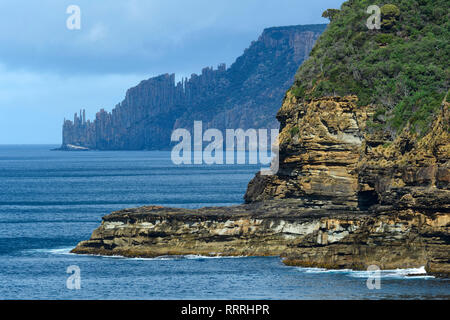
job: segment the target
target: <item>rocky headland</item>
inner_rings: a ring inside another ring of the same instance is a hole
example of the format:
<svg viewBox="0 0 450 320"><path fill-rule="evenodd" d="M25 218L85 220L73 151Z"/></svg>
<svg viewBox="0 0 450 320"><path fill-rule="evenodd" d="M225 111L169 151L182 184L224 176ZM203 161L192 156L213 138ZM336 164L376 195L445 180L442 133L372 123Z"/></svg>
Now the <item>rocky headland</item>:
<svg viewBox="0 0 450 320"><path fill-rule="evenodd" d="M448 93L448 59L438 58L449 53L444 50L431 55L428 47L431 42L435 51L442 46L440 27L446 28L449 21L430 14L438 4L392 0L396 5L383 6L383 30L367 31L361 21L366 21L365 2L356 0L344 3L340 11L334 11L330 25L317 42L308 60L300 67L294 84L285 96L283 104L277 115L281 130L279 138L279 172L271 177L257 174L248 186L244 204L231 207L205 208L194 210L168 208L153 206L117 211L104 217L102 223L89 240L80 242L72 252L82 254L120 255L132 257L148 257L192 254L238 256L281 256L285 264L292 266L363 269L375 264L383 269L425 267L428 274L450 277L450 117ZM434 28L416 25L425 18ZM402 24L394 23L401 18Z"/></svg>
<svg viewBox="0 0 450 320"><path fill-rule="evenodd" d="M280 142L280 172L275 176L264 177L257 175L250 183L245 198L247 203L239 206L210 208L191 210L152 206L118 211L104 217L101 226L93 232L90 240L81 242L72 252L84 254L119 255L134 257L152 257L164 255L184 255L188 254L238 256L282 256L287 265L362 269L374 264L384 269L419 267L425 266L428 273L443 276L450 274L449 252L450 248L450 136L444 125L450 121L449 103L444 104L429 134L418 141L414 137L402 135L387 147L381 144L371 148L372 137L363 134L366 117L370 115L370 108L356 106L354 96L341 98L333 97L319 99L300 106L289 94L278 116L283 126ZM303 131L291 130L296 123ZM289 124L282 121L289 112Z"/></svg>
<svg viewBox="0 0 450 320"><path fill-rule="evenodd" d="M174 74L166 74L151 78L128 90L124 100L110 112L101 109L93 120L87 120L84 109L75 114L73 120L64 120L62 150L66 150L67 145L79 146L97 150L157 150L168 149L171 144L171 133L177 128L192 129L194 121L203 121L203 127L222 130L240 128L245 129L252 128L277 129L278 125L275 116L286 92L292 84L298 67L308 56L315 42L325 28L327 24L267 28L257 40L253 42L237 60L228 68L223 63L216 69L210 67L204 68L199 75L195 74L177 83Z"/></svg>

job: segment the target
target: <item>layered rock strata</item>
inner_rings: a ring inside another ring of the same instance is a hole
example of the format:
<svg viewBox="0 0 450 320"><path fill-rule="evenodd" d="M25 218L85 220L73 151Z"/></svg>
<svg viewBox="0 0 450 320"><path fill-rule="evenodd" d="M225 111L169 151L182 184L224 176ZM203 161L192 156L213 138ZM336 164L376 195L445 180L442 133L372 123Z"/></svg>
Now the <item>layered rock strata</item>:
<svg viewBox="0 0 450 320"><path fill-rule="evenodd" d="M306 205L332 208L337 206L349 209L356 209L358 205L358 175L356 170L360 156L360 150L363 143L363 134L370 111L369 108L356 107L357 97L353 96L345 97L326 97L301 104L289 91L286 98L277 116L283 129L279 139L280 148L279 165L280 169L276 176L256 176L254 180L250 182L245 198L246 202L251 202L272 199L295 198L304 200Z"/></svg>
<svg viewBox="0 0 450 320"><path fill-rule="evenodd" d="M364 129L372 108L357 106L357 97L326 97L306 102L299 102L289 92L278 115L282 128L280 139L280 170L277 175L268 177L258 176L249 184L245 204L233 207L209 208L194 210L146 207L115 212L103 218L102 224L92 235L90 240L81 242L72 252L78 253L152 257L163 255L199 254L206 255L282 256L287 265L363 269L376 264L383 269L418 267L425 266L430 274L445 276L450 275L450 162L449 103L444 103L428 134L420 138L406 130L393 141L381 141L378 135Z"/></svg>
<svg viewBox="0 0 450 320"><path fill-rule="evenodd" d="M384 269L407 268L426 266L428 273L444 275L449 273L448 254L450 247L448 243L448 225L450 221L450 214L435 214L431 216L410 210L397 211L384 209L382 213L374 211L370 212L334 211L315 209L305 209L302 202L297 200L271 200L269 201L226 208L209 208L194 210L148 207L118 211L104 217L101 225L92 235L90 240L81 242L72 252L84 254L119 255L131 257L152 257L168 255L185 255L192 254L210 256L280 256L285 258L284 262L289 265L315 267L365 269L372 264Z"/></svg>

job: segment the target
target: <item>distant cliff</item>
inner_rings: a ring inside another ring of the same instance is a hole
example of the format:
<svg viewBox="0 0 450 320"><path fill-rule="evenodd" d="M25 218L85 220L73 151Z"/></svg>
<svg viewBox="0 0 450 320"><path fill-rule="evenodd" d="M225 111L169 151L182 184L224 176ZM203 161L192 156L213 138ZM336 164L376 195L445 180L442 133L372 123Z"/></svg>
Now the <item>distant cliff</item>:
<svg viewBox="0 0 450 320"><path fill-rule="evenodd" d="M138 85L128 90L125 99L110 112L99 110L94 121L86 120L84 109L74 116L74 121L65 120L63 127L63 147L69 145L78 146L101 150L122 150L165 149L169 147L171 133L176 128L191 129L194 120L202 120L205 128L216 128L222 130L229 128L268 128L279 128L275 116L287 89L292 85L297 69L308 56L316 40L327 26L323 24L315 25L280 27L266 29L257 41L253 42L228 70L224 64L219 65L218 69L204 68L201 75L194 74L189 78L176 83L174 74L166 74L143 81Z"/></svg>

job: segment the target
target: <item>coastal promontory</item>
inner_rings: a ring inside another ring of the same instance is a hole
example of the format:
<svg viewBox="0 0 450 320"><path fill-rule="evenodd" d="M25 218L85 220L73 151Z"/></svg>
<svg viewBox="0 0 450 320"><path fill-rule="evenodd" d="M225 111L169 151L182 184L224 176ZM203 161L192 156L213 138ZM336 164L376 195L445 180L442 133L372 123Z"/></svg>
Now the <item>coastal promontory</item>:
<svg viewBox="0 0 450 320"><path fill-rule="evenodd" d="M248 186L244 204L231 207L204 208L195 210L166 208L155 206L121 210L107 215L88 241L81 241L72 252L82 254L120 255L134 257L193 254L235 256L281 256L286 265L311 267L365 269L372 265L385 269L424 267L429 274L446 277L450 275L450 120L449 82L448 15L438 8L446 7L446 1L391 0L389 6L380 4L382 16L381 29L367 29L367 1L353 0L346 2L334 13L330 23L313 48L309 59L300 66L294 84L287 92L277 118L280 124L279 149L279 169L276 175L269 176L257 174Z"/></svg>
<svg viewBox="0 0 450 320"><path fill-rule="evenodd" d="M74 115L74 120L64 120L62 150L67 150L67 145L77 146L97 150L161 150L170 148L172 131L178 128L192 129L194 121L202 121L205 128L214 128L222 131L235 128L260 128L277 129L278 125L275 116L286 92L292 84L298 67L308 56L315 42L327 25L325 24L267 28L228 69L223 63L216 68L205 67L200 74L194 74L176 83L174 74L165 74L145 80L127 91L125 99L110 112L101 109L93 120L87 119L84 109Z"/></svg>

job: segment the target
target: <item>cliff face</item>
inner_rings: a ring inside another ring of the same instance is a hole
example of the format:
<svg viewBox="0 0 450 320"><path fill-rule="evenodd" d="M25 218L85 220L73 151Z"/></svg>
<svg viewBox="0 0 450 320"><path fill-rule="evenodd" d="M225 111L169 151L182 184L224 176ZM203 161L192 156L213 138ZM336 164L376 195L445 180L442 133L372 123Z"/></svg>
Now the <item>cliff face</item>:
<svg viewBox="0 0 450 320"><path fill-rule="evenodd" d="M360 156L360 150L363 143L363 134L370 111L369 108L360 108L356 106L357 96L341 97L325 97L307 102L299 102L297 98L288 92L284 103L278 114L282 130L279 137L280 153L280 170L276 176L256 176L254 180L250 182L245 198L246 202L251 202L272 199L296 198L301 199L309 206L332 208L357 209L358 205L358 177L356 170Z"/></svg>
<svg viewBox="0 0 450 320"><path fill-rule="evenodd" d="M367 120L373 115L372 107L357 107L357 96L339 97L325 97L307 102L301 101L289 92L278 114L282 129L280 135L280 170L276 176L256 176L249 184L245 198L246 202L251 202L272 199L296 198L303 199L307 205L332 209L336 208L364 210L375 204L426 210L449 209L449 169L450 149L449 118L448 103L444 101L439 114L431 126L430 132L422 138L412 134L408 127L392 142L390 136L380 137L379 132L369 133L366 129Z"/></svg>
<svg viewBox="0 0 450 320"><path fill-rule="evenodd" d="M370 108L355 106L355 96L324 98L300 104L289 93L279 114L283 127L280 140L281 154L280 170L277 176L267 177L257 176L249 185L246 197L248 203L240 206L193 210L150 207L122 210L104 217L101 225L92 235L90 240L82 242L72 251L76 253L151 257L165 255L199 254L204 255L236 255L255 256L278 255L285 258L284 262L289 265L316 267L364 269L373 264L385 269L418 267L425 266L428 273L440 276L450 275L450 205L449 170L450 158L448 125L450 120L449 104L445 103L430 132L420 139L406 131L389 145L374 143L364 131L365 119L370 113ZM299 123L304 125L302 131L292 130ZM329 108L338 111L328 113Z"/></svg>
<svg viewBox="0 0 450 320"><path fill-rule="evenodd" d="M209 208L194 210L147 207L124 210L105 216L100 227L94 231L90 240L81 242L72 252L82 254L120 255L131 257L153 257L165 255L184 255L193 254L209 256L280 256L285 258L284 264L311 267L366 269L369 265L376 265L383 269L426 267L428 273L446 277L450 272L448 257L450 246L448 242L448 226L450 219L449 214L425 215L411 210L374 212L328 211L316 209L304 209L302 201L292 200L273 200L227 208Z"/></svg>
<svg viewBox="0 0 450 320"><path fill-rule="evenodd" d="M147 207L119 211L104 217L102 224L92 235L90 240L81 242L72 252L82 254L120 255L131 257L153 257L165 255L184 255L193 254L209 256L281 256L285 258L284 262L289 265L312 267L365 269L372 264L384 269L427 267L428 273L444 276L450 272L448 257L450 246L448 242L448 226L450 219L448 214L429 216L408 210L402 211L386 211L382 214L375 212L367 213L343 211L328 212L316 209L303 209L302 203L295 200L271 200L269 201L227 208L210 208L194 210Z"/></svg>
<svg viewBox="0 0 450 320"><path fill-rule="evenodd" d="M368 133L361 160L358 165L359 181L359 189L367 194L376 195L377 201L381 206L392 206L398 209L407 208L431 214L435 212L450 212L450 118L449 103L444 101L434 120L430 125L430 131L423 137L419 137L407 128L392 142L385 142L382 146L376 136L374 140L372 135Z"/></svg>
<svg viewBox="0 0 450 320"><path fill-rule="evenodd" d="M102 150L121 150L164 149L169 147L171 134L174 129L181 128L191 129L194 120L203 121L204 128L215 128L220 129L277 128L278 124L275 119L275 114L287 89L292 85L297 68L308 56L316 40L327 25L307 25L303 26L282 27L266 29L257 41L253 42L229 69L222 65L216 70L209 68L203 69L201 75L194 74L189 78L175 84L175 76L166 74L142 82L137 86L128 90L125 99L109 113L102 109L93 121L86 121L83 110L74 116L74 121L66 120L63 126L63 145L73 145Z"/></svg>

